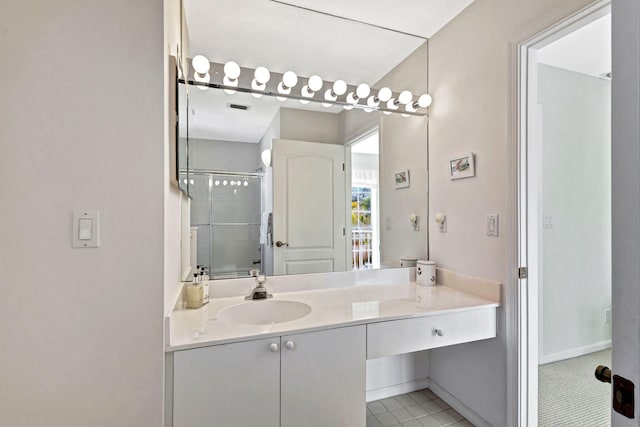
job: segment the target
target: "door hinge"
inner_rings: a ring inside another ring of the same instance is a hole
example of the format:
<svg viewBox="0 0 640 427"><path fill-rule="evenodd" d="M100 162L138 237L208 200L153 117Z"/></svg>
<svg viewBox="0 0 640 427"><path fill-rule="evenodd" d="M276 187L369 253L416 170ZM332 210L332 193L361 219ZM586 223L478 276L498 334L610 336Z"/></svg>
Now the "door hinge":
<svg viewBox="0 0 640 427"><path fill-rule="evenodd" d="M528 272L526 267L519 267L518 270L518 278L521 279L525 279L527 278L527 274Z"/></svg>
<svg viewBox="0 0 640 427"><path fill-rule="evenodd" d="M346 228L343 227L342 230L342 235L345 236L346 236Z"/></svg>
<svg viewBox="0 0 640 427"><path fill-rule="evenodd" d="M342 163L342 171L345 171L345 163Z"/></svg>

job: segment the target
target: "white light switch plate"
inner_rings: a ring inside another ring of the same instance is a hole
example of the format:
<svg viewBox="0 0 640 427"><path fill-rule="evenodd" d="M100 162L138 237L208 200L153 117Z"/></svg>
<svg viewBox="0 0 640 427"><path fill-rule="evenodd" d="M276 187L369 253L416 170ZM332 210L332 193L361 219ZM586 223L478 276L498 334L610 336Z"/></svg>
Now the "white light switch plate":
<svg viewBox="0 0 640 427"><path fill-rule="evenodd" d="M100 213L98 212L77 211L73 213L72 242L72 248L96 248L100 246Z"/></svg>
<svg viewBox="0 0 640 427"><path fill-rule="evenodd" d="M497 237L499 234L499 215L497 214L488 214L487 216L486 231L487 236L492 236Z"/></svg>

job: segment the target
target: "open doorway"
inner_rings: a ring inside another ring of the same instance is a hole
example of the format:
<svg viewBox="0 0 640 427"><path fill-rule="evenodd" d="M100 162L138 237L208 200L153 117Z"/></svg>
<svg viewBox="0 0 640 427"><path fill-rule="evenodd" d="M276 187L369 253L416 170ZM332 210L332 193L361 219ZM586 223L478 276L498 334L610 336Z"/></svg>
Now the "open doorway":
<svg viewBox="0 0 640 427"><path fill-rule="evenodd" d="M360 138L349 146L351 163L351 226L352 264L354 270L373 269L380 268L380 236L379 225L380 221L379 196L379 132L376 130Z"/></svg>
<svg viewBox="0 0 640 427"><path fill-rule="evenodd" d="M610 426L611 391L609 385L596 382L593 374L597 365L611 365L611 31L611 7L603 2L580 16L547 31L522 49L521 63L526 64L523 82L526 95L523 101L524 143L521 147L523 158L521 165L522 181L520 224L524 224L526 236L521 247L528 270L526 303L527 347L524 369L527 377L527 425L552 426Z"/></svg>

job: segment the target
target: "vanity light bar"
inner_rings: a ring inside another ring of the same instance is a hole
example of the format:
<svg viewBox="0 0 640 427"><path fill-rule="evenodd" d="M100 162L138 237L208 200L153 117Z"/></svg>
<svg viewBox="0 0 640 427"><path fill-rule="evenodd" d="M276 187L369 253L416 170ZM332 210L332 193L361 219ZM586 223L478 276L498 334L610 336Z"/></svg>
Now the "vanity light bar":
<svg viewBox="0 0 640 427"><path fill-rule="evenodd" d="M198 55L191 60L191 69L180 82L195 86L203 90L210 88L221 89L230 94L237 92L249 93L256 97L270 96L282 101L289 99L299 100L303 105L311 102L320 103L326 107L336 105L348 110L355 108L361 109L366 112L379 111L389 114L396 113L405 116L425 116L426 112L417 110L429 108L433 98L428 94L423 94L414 101L414 95L408 90L397 93L386 87L379 89L372 89L367 84L351 85L342 80L324 82L320 76L314 75L308 78L298 76L293 70L282 73L271 72L263 66L256 69L240 67L237 63L230 61L224 64L210 62L202 55ZM223 69L223 73L213 71Z"/></svg>

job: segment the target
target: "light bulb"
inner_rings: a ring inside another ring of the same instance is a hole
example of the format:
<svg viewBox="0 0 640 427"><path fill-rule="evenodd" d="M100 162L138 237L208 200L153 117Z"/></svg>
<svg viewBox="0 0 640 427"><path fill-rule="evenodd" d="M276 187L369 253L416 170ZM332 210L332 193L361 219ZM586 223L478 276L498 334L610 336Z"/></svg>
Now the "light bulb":
<svg viewBox="0 0 640 427"><path fill-rule="evenodd" d="M365 98L369 96L370 92L370 87L366 84L363 83L359 85L358 86L356 90L356 95L360 98Z"/></svg>
<svg viewBox="0 0 640 427"><path fill-rule="evenodd" d="M266 87L266 85L265 84L261 84L256 81L256 79L253 79L251 85L252 89L258 91L264 91ZM261 98L263 94L252 92L252 96L256 98Z"/></svg>
<svg viewBox="0 0 640 427"><path fill-rule="evenodd" d="M247 187L249 183L247 182L249 181L244 181L243 185L246 187Z"/></svg>
<svg viewBox="0 0 640 427"><path fill-rule="evenodd" d="M241 70L238 64L232 61L228 61L224 66L224 70L225 76L229 78L231 80L236 80L240 75Z"/></svg>
<svg viewBox="0 0 640 427"><path fill-rule="evenodd" d="M192 60L192 65L195 71L200 74L207 74L210 68L210 63L208 59L204 56L202 55L196 55Z"/></svg>
<svg viewBox="0 0 640 427"><path fill-rule="evenodd" d="M390 99L387 103L387 108L391 110L396 110L398 109L398 105L396 104L396 100L392 99Z"/></svg>
<svg viewBox="0 0 640 427"><path fill-rule="evenodd" d="M236 182L235 181L231 181L230 184L231 186L235 186L236 184Z"/></svg>
<svg viewBox="0 0 640 427"><path fill-rule="evenodd" d="M346 98L346 102L350 104L357 104L359 100L353 92L352 92L348 94Z"/></svg>
<svg viewBox="0 0 640 427"><path fill-rule="evenodd" d="M222 184L224 185L222 186L226 186L228 183L227 179L226 181L225 179Z"/></svg>
<svg viewBox="0 0 640 427"><path fill-rule="evenodd" d="M377 98L378 96L379 101L384 102L386 102L391 99L393 93L392 92L388 87L384 87L379 90L378 94Z"/></svg>
<svg viewBox="0 0 640 427"><path fill-rule="evenodd" d="M408 104L405 106L405 110L408 112L412 112L413 113L417 111L413 104Z"/></svg>
<svg viewBox="0 0 640 427"><path fill-rule="evenodd" d="M279 93L287 95L291 93L291 87L286 86L286 84L282 82L280 82L277 87L278 94Z"/></svg>
<svg viewBox="0 0 640 427"><path fill-rule="evenodd" d="M322 89L323 83L323 81L320 76L316 75L314 75L309 78L308 82L308 86L309 88L312 92L316 92Z"/></svg>
<svg viewBox="0 0 640 427"><path fill-rule="evenodd" d="M419 97L419 98L417 102L418 106L424 108L426 108L430 106L432 102L432 96L428 94L424 94Z"/></svg>
<svg viewBox="0 0 640 427"><path fill-rule="evenodd" d="M410 91L406 90L401 92L398 98L398 100L401 104L405 105L411 102L413 97L413 95Z"/></svg>
<svg viewBox="0 0 640 427"><path fill-rule="evenodd" d="M302 88L301 92L302 96L308 98L312 98L314 95L314 91L311 91L308 85L306 85Z"/></svg>
<svg viewBox="0 0 640 427"><path fill-rule="evenodd" d="M236 185L240 186L242 184L241 181L238 180L236 183Z"/></svg>
<svg viewBox="0 0 640 427"><path fill-rule="evenodd" d="M220 182L221 181L217 180L214 182L215 186L219 186Z"/></svg>
<svg viewBox="0 0 640 427"><path fill-rule="evenodd" d="M195 74L194 77L195 81L203 83L209 83L210 81L210 75L208 72L204 74Z"/></svg>
<svg viewBox="0 0 640 427"><path fill-rule="evenodd" d="M223 84L226 86L236 87L238 86L238 82L237 80L233 80L233 81L228 78L228 76L224 76L223 80ZM236 93L236 91L232 89L224 89L224 91L228 94L232 95Z"/></svg>
<svg viewBox="0 0 640 427"><path fill-rule="evenodd" d="M260 84L264 86L270 79L270 73L268 69L266 67L260 66L255 70L254 75L256 81Z"/></svg>
<svg viewBox="0 0 640 427"><path fill-rule="evenodd" d="M371 107L378 107L380 102L378 100L377 101L375 96L370 96L367 101L367 105Z"/></svg>
<svg viewBox="0 0 640 427"><path fill-rule="evenodd" d="M298 82L298 78L296 74L292 71L288 71L284 73L282 81L287 88L292 88L296 86Z"/></svg>
<svg viewBox="0 0 640 427"><path fill-rule="evenodd" d="M341 80L338 80L334 82L333 87L333 91L336 95L340 96L344 94L347 90L347 85L345 81Z"/></svg>
<svg viewBox="0 0 640 427"><path fill-rule="evenodd" d="M272 154L270 149L266 148L268 149L263 150L261 154L261 159L263 163L266 167L269 167L271 164L271 158Z"/></svg>
<svg viewBox="0 0 640 427"><path fill-rule="evenodd" d="M329 89L325 92L324 97L324 99L328 101L335 101L337 100L337 96L333 93L331 89Z"/></svg>

